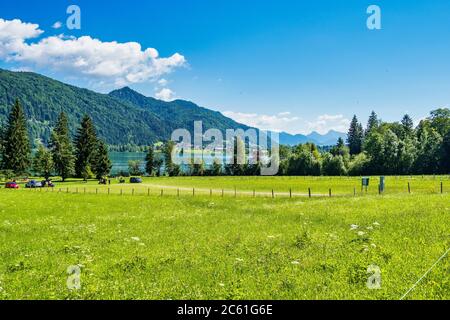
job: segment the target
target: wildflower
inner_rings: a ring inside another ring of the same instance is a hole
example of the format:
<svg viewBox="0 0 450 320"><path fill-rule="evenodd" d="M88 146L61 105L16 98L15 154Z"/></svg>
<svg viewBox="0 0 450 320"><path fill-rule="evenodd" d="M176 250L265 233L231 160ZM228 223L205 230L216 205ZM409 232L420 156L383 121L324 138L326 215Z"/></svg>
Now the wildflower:
<svg viewBox="0 0 450 320"><path fill-rule="evenodd" d="M376 222L374 222L373 225L376 226L380 226L380 223Z"/></svg>
<svg viewBox="0 0 450 320"><path fill-rule="evenodd" d="M244 260L240 258L236 258L236 261L239 262L243 262Z"/></svg>
<svg viewBox="0 0 450 320"><path fill-rule="evenodd" d="M368 228L367 226L367 230L373 230L373 227L369 226Z"/></svg>
<svg viewBox="0 0 450 320"><path fill-rule="evenodd" d="M296 260L291 262L293 265L299 265L300 263L300 262Z"/></svg>
<svg viewBox="0 0 450 320"><path fill-rule="evenodd" d="M359 235L357 236L364 236L365 234L365 232L361 231L360 230L357 234Z"/></svg>
<svg viewBox="0 0 450 320"><path fill-rule="evenodd" d="M352 224L351 227L350 231L351 230L355 230L359 228L359 226L355 224Z"/></svg>
<svg viewBox="0 0 450 320"><path fill-rule="evenodd" d="M376 244L372 243L371 246L371 247L376 248L377 247Z"/></svg>
<svg viewBox="0 0 450 320"><path fill-rule="evenodd" d="M131 239L134 241L139 242L140 240L140 238L138 237L132 237Z"/></svg>

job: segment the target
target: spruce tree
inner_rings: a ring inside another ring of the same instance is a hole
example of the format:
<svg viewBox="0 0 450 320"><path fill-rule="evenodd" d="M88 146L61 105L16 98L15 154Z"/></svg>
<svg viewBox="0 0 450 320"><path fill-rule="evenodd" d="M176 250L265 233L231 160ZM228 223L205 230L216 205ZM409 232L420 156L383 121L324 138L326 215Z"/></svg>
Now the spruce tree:
<svg viewBox="0 0 450 320"><path fill-rule="evenodd" d="M26 118L23 110L18 100L16 101L9 116L5 131L4 130L2 166L5 170L10 170L16 174L23 174L27 172L30 166L31 150L28 134Z"/></svg>
<svg viewBox="0 0 450 320"><path fill-rule="evenodd" d="M92 169L94 163L94 159L95 151L97 145L97 141L96 132L92 120L89 116L85 115L81 121L81 125L77 131L75 139L76 154L75 167L75 172L77 177L82 177L86 179L87 173L89 173L88 169Z"/></svg>
<svg viewBox="0 0 450 320"><path fill-rule="evenodd" d="M403 135L401 138L404 139L408 137L411 137L413 133L414 127L413 121L411 117L407 114L403 117L403 118L401 122L402 123Z"/></svg>
<svg viewBox="0 0 450 320"><path fill-rule="evenodd" d="M376 113L373 110L369 118L366 130L366 135L368 135L374 130L378 129L380 122Z"/></svg>
<svg viewBox="0 0 450 320"><path fill-rule="evenodd" d="M363 139L363 131L362 126L358 121L358 120L355 114L352 120L349 129L347 141L349 146L350 152L351 155L355 155L361 153L362 149Z"/></svg>
<svg viewBox="0 0 450 320"><path fill-rule="evenodd" d="M70 137L68 122L66 114L62 112L52 133L50 143L51 150L56 173L61 177L63 182L69 177L73 175L75 170L75 157L72 143Z"/></svg>
<svg viewBox="0 0 450 320"><path fill-rule="evenodd" d="M112 166L111 160L110 160L107 146L103 141L99 140L97 145L97 149L95 155L95 160L93 166L93 170L95 174L97 179L101 179L106 176L108 176L111 170Z"/></svg>

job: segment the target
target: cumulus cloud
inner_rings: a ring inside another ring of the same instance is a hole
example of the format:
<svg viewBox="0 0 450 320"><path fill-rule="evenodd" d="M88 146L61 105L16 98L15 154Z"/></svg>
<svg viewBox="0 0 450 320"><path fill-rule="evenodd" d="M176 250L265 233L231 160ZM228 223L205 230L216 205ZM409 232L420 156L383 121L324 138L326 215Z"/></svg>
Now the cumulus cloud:
<svg viewBox="0 0 450 320"><path fill-rule="evenodd" d="M168 88L164 88L162 89L156 93L155 97L158 99L165 101L172 101L174 100L175 92Z"/></svg>
<svg viewBox="0 0 450 320"><path fill-rule="evenodd" d="M184 57L178 53L168 57L160 57L158 51L153 48L143 49L139 43L135 42L120 43L115 41L106 42L87 36L77 37L67 37L63 35L46 37L30 43L26 41L40 36L43 32L37 24L25 23L19 20L6 21L0 18L0 57L8 62L18 63L22 67L29 67L59 72L69 77L86 80L92 83L115 87L155 80L181 66L185 65L186 61Z"/></svg>
<svg viewBox="0 0 450 320"><path fill-rule="evenodd" d="M335 130L341 132L347 132L350 121L342 115L324 115L318 116L314 121L309 121L293 115L289 112L282 112L275 115L271 115L252 113L247 113L228 111L224 111L224 115L231 118L236 121L250 126L265 130L280 132L285 132L293 134L308 134L314 131L316 131L321 134L325 134L331 130Z"/></svg>

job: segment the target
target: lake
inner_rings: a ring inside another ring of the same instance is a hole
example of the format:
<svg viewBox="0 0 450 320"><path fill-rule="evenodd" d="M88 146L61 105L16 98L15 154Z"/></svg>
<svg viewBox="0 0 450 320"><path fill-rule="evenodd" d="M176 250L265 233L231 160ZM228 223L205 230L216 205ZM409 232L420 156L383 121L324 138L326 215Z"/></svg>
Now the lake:
<svg viewBox="0 0 450 320"><path fill-rule="evenodd" d="M111 152L109 153L113 166L111 172L111 174L115 175L121 172L129 172L128 162L137 160L141 161L141 168L142 172L145 172L145 163L146 153L140 152ZM208 161L212 163L214 159L210 156L205 155L204 157L205 161ZM189 170L189 167L186 165L182 165L181 167L183 171L185 170ZM160 154L155 156L161 156ZM205 166L208 167L208 165Z"/></svg>

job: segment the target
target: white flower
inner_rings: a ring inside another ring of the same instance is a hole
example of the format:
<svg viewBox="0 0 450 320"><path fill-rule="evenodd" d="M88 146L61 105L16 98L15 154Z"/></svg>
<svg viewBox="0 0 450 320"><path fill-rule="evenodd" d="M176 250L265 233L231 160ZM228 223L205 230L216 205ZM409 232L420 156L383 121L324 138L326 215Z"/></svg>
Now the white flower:
<svg viewBox="0 0 450 320"><path fill-rule="evenodd" d="M376 226L380 226L380 223L376 222L374 222L373 225Z"/></svg>
<svg viewBox="0 0 450 320"><path fill-rule="evenodd" d="M296 265L300 265L300 262L296 260L294 261L292 261L291 264Z"/></svg>
<svg viewBox="0 0 450 320"><path fill-rule="evenodd" d="M371 246L374 248L378 247L375 245L377 244L372 243Z"/></svg>
<svg viewBox="0 0 450 320"><path fill-rule="evenodd" d="M236 258L236 261L239 262L243 262L244 260L240 258Z"/></svg>
<svg viewBox="0 0 450 320"><path fill-rule="evenodd" d="M367 226L367 230L373 230L373 227L369 226L368 228Z"/></svg>
<svg viewBox="0 0 450 320"><path fill-rule="evenodd" d="M351 227L350 231L351 230L355 230L359 228L359 226L355 224L352 224Z"/></svg>
<svg viewBox="0 0 450 320"><path fill-rule="evenodd" d="M359 235L357 236L364 236L365 234L365 232L361 231L360 230L357 234Z"/></svg>
<svg viewBox="0 0 450 320"><path fill-rule="evenodd" d="M139 242L140 240L140 238L138 237L132 237L131 239L134 241Z"/></svg>

